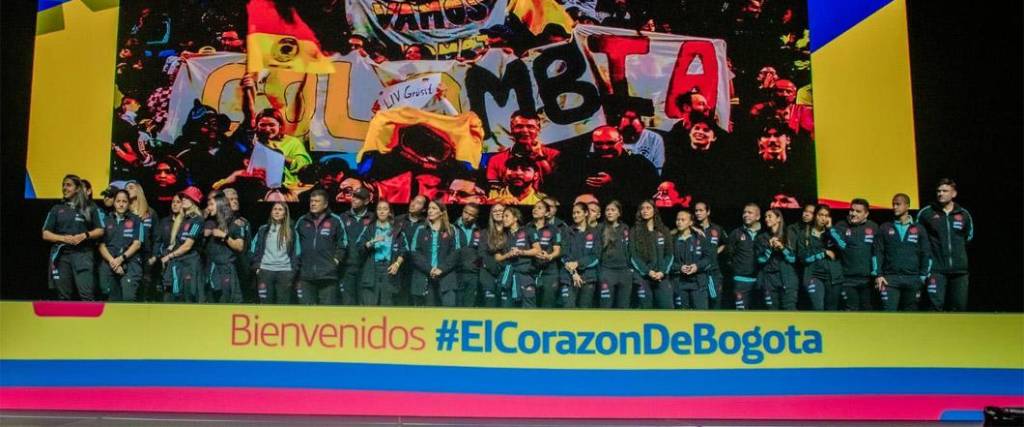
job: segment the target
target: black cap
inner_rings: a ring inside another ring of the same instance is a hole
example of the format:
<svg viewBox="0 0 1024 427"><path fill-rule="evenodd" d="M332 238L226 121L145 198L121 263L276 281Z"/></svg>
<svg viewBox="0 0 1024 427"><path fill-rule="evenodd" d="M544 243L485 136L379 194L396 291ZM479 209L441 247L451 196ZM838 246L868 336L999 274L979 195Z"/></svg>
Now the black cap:
<svg viewBox="0 0 1024 427"><path fill-rule="evenodd" d="M370 198L370 193L365 187L361 187L352 192L352 196L363 200L369 200Z"/></svg>

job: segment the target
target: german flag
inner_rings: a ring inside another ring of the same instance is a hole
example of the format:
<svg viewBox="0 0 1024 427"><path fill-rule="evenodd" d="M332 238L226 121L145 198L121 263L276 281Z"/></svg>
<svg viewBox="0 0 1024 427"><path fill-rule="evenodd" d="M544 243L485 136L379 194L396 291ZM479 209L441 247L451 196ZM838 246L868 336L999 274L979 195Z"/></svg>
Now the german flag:
<svg viewBox="0 0 1024 427"><path fill-rule="evenodd" d="M271 0L249 0L247 5L248 21L247 52L247 72L257 72L264 69L280 69L309 74L326 74L334 72L334 68L328 57L322 53L319 42L311 29L299 16L293 7L280 8Z"/></svg>

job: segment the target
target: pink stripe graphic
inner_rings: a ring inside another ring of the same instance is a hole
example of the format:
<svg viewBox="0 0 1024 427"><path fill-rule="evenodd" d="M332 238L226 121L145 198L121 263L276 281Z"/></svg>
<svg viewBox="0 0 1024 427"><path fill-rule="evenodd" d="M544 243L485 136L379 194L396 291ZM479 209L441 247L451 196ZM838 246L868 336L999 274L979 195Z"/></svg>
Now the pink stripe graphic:
<svg viewBox="0 0 1024 427"><path fill-rule="evenodd" d="M986 406L1024 406L1024 396L894 395L847 396L667 397L561 397L395 392L377 392L298 389L131 387L90 388L61 387L0 387L0 410L43 410L274 414L530 418L675 419L856 420L938 420L943 412L949 410L981 410Z"/></svg>
<svg viewBox="0 0 1024 427"><path fill-rule="evenodd" d="M89 317L93 318L101 316L104 310L105 302L82 302L60 301L36 301L32 303L35 314L40 317Z"/></svg>

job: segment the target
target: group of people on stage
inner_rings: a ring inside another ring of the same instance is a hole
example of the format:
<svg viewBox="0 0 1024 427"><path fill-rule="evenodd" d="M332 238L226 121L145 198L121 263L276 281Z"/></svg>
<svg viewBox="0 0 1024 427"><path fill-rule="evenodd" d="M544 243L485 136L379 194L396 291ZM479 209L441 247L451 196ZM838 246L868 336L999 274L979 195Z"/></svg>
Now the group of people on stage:
<svg viewBox="0 0 1024 427"><path fill-rule="evenodd" d="M570 223L557 217L558 201L546 197L527 211L497 203L485 216L480 205L466 204L454 221L442 201L416 197L404 215L397 215L387 200L374 203L367 189L355 191L349 210L336 215L324 190L313 190L306 213L294 218L288 203L272 203L268 223L256 228L240 214L238 194L230 189L203 194L192 186L172 197L169 215L160 219L136 181L102 191L103 206L92 203L89 183L70 174L62 182L63 201L49 210L41 237L51 243L49 278L60 299L132 301L316 304L490 307L710 309L732 299L736 309L797 309L798 303L814 310L869 310L878 296L885 310L916 310L920 302L933 309L966 310L968 275L966 247L974 235L971 214L954 202L957 184L945 178L937 185L937 201L919 210L916 219L909 213L910 197L899 193L891 201L895 220L879 225L869 219L869 203L861 198L851 201L848 218L834 223L828 205L806 205L799 222L787 226L779 209L762 210L753 202L742 209L742 225L729 233L711 221L708 202L696 202L694 210L679 210L668 227L653 200L641 201L630 226L621 202L611 200L603 206L591 195L580 195L569 209Z"/></svg>

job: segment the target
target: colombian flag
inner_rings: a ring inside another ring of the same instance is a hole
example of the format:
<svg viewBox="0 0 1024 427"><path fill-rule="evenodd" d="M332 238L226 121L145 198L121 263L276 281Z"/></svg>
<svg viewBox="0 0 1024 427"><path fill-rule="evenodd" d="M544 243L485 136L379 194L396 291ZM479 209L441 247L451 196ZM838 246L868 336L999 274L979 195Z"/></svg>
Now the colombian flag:
<svg viewBox="0 0 1024 427"><path fill-rule="evenodd" d="M321 52L319 42L311 29L301 19L292 6L287 9L287 19L280 14L273 0L249 0L247 7L248 19L247 54L247 72L255 72L265 69L281 69L310 74L325 74L335 72L330 59Z"/></svg>
<svg viewBox="0 0 1024 427"><path fill-rule="evenodd" d="M508 11L519 17L523 24L527 26L534 35L540 34L547 24L556 24L563 27L566 31L571 33L573 25L572 19L565 10L564 7L554 0L510 0L508 6Z"/></svg>
<svg viewBox="0 0 1024 427"><path fill-rule="evenodd" d="M446 146L442 151L452 151L456 160L468 162L474 168L478 168L481 159L484 131L482 122L474 112L465 112L453 117L424 111L409 107L400 107L378 112L370 122L364 145L356 157L360 161L365 153L375 151L385 154L398 147L400 131L404 128L419 125L424 126L437 135Z"/></svg>

